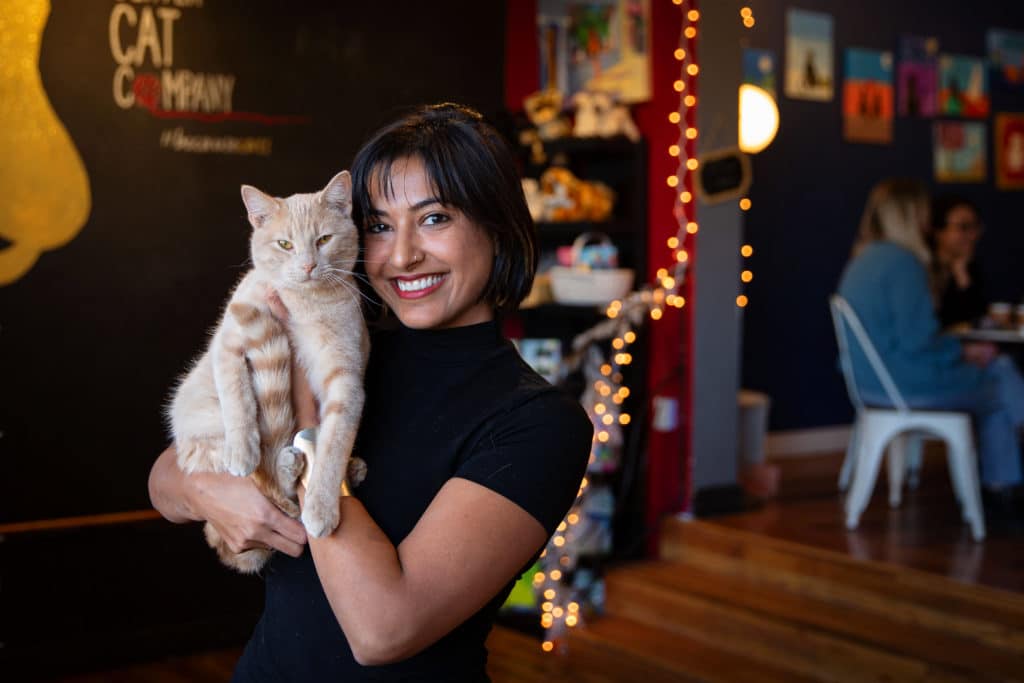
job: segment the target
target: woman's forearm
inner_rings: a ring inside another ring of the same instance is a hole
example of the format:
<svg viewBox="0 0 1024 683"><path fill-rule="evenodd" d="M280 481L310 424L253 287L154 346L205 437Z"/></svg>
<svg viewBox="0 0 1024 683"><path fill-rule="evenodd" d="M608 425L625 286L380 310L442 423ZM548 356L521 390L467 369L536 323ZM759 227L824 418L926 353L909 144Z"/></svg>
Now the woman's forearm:
<svg viewBox="0 0 1024 683"><path fill-rule="evenodd" d="M166 519L175 523L182 523L200 520L190 505L187 489L188 484L187 477L179 468L176 461L177 455L173 445L162 452L152 467L148 482L149 495L152 505Z"/></svg>

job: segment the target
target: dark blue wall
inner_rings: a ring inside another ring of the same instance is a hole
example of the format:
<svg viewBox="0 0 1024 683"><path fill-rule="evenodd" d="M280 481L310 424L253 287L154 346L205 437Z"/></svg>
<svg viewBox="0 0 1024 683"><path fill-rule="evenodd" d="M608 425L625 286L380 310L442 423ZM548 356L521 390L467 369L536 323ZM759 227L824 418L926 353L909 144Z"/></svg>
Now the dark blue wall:
<svg viewBox="0 0 1024 683"><path fill-rule="evenodd" d="M743 385L766 392L773 398L771 429L782 430L846 423L853 415L835 364L836 353L827 302L847 261L866 193L879 178L896 175L918 177L939 191L955 191L979 203L987 229L979 244L977 257L986 273L990 298L1018 302L1024 295L1024 233L1021 206L1024 193L997 191L994 184L991 141L993 118L989 117L989 177L986 183L973 185L935 185L932 170L932 120L896 118L892 145L850 144L842 140L841 95L845 48L854 47L891 50L898 59L898 37L903 34L938 36L941 52L983 56L988 27L1024 30L1024 1L889 0L803 0L797 3L751 2L757 24L748 34L749 46L774 50L779 60L781 130L772 145L753 159L752 209L747 215L745 235L756 251L749 261L755 279L746 287L750 300L744 318ZM791 6L831 14L834 18L836 98L826 103L788 99L782 92L786 9ZM992 111L1024 111L1024 87L1012 89L990 74Z"/></svg>

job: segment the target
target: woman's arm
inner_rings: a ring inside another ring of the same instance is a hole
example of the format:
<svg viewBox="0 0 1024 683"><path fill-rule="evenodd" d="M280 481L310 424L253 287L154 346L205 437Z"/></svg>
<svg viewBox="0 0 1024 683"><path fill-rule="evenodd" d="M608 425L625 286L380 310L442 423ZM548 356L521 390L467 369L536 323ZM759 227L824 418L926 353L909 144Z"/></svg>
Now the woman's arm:
<svg viewBox="0 0 1024 683"><path fill-rule="evenodd" d="M430 645L482 608L540 549L548 537L543 527L531 514L501 495L467 479L453 478L444 485L408 537L395 548L357 499L349 496L341 500L341 523L332 535L308 540L323 588L357 661L364 665L377 665L408 658Z"/></svg>
<svg viewBox="0 0 1024 683"><path fill-rule="evenodd" d="M150 498L155 509L171 522L180 523L205 520L212 524L233 552L256 548L272 548L295 557L301 555L306 536L301 523L285 515L264 496L249 477L238 477L224 473L196 473L185 475L177 465L175 448L171 445L158 457L151 470L148 483Z"/></svg>

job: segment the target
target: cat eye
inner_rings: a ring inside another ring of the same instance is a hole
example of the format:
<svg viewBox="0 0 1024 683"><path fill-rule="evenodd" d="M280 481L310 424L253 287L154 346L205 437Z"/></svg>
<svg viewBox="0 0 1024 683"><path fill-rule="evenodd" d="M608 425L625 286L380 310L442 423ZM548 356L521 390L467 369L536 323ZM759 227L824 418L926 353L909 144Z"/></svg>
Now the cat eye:
<svg viewBox="0 0 1024 683"><path fill-rule="evenodd" d="M291 251L293 249L293 245L290 241L286 240L278 240L277 242L279 246L287 251Z"/></svg>
<svg viewBox="0 0 1024 683"><path fill-rule="evenodd" d="M332 239L332 234L325 234L318 238L316 242L317 248L324 245Z"/></svg>

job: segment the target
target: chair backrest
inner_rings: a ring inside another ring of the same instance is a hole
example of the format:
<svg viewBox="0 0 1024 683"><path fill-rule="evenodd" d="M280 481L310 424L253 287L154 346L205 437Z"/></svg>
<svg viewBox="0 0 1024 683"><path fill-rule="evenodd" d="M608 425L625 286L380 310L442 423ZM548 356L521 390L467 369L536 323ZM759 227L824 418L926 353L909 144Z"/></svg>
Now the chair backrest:
<svg viewBox="0 0 1024 683"><path fill-rule="evenodd" d="M852 308L844 298L837 294L830 297L830 303L840 357L840 364L850 398L858 412L864 408L864 403L857 387L853 371L846 331L849 330L865 355L893 406L902 411L909 410L907 405L861 322Z"/></svg>

